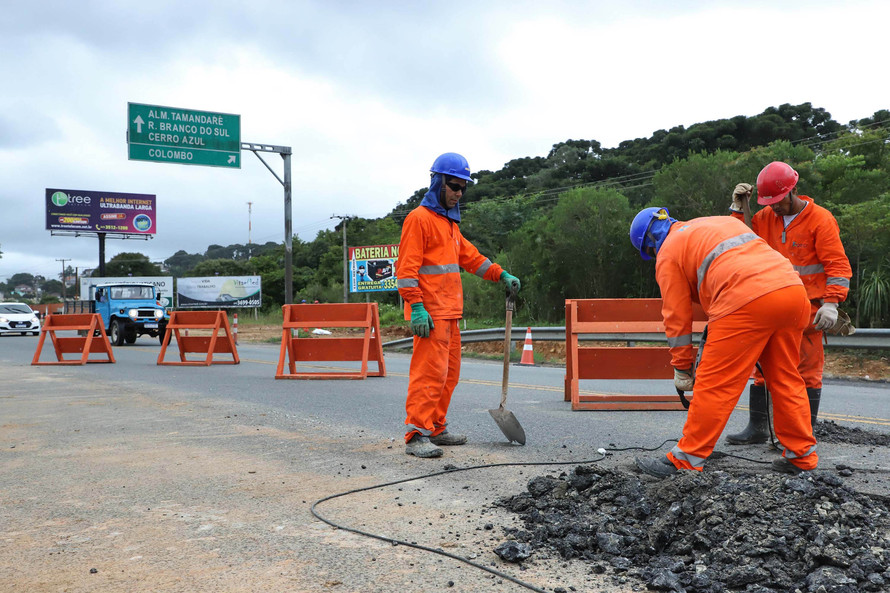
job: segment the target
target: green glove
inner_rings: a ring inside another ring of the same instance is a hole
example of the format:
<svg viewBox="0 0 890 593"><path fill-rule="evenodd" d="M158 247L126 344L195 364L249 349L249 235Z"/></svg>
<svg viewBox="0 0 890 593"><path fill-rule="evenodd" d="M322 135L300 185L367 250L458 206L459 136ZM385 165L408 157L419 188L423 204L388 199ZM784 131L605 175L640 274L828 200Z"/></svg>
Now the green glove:
<svg viewBox="0 0 890 593"><path fill-rule="evenodd" d="M430 336L430 330L434 328L433 319L425 309L422 302L411 304L412 313L410 322L412 331L414 335L425 338Z"/></svg>
<svg viewBox="0 0 890 593"><path fill-rule="evenodd" d="M521 285L520 280L516 277L503 270L499 280L504 283L511 296L515 298L520 289Z"/></svg>

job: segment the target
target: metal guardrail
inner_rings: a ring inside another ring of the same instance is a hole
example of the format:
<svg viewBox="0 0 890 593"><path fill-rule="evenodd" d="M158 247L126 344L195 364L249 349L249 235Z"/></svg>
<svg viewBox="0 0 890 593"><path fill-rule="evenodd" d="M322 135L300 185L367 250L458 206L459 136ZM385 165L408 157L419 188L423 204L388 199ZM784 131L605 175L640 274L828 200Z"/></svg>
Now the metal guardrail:
<svg viewBox="0 0 890 593"><path fill-rule="evenodd" d="M878 328L869 328L865 329L857 329L853 336L829 336L825 347L831 349L890 349L890 329ZM604 333L600 334L579 334L579 341L612 341L633 343L638 342L648 342L667 343L665 334L641 333ZM461 332L462 343L497 341L503 341L505 328L491 328L479 330L469 330ZM555 327L532 327L531 331L534 341L565 341L565 326ZM414 338L404 338L384 343L383 348L411 348ZM526 328L513 328L511 332L511 340L516 341L525 340ZM694 344L700 340L700 334L693 334Z"/></svg>

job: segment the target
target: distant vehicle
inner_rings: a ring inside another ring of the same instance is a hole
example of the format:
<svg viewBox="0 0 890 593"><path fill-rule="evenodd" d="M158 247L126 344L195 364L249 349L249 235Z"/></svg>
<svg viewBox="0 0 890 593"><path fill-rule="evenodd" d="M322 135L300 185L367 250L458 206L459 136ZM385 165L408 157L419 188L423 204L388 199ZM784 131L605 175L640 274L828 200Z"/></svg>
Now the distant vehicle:
<svg viewBox="0 0 890 593"><path fill-rule="evenodd" d="M40 321L37 315L27 304L21 303L10 302L8 303L0 303L0 335L9 333L13 333L38 335L40 331Z"/></svg>
<svg viewBox="0 0 890 593"><path fill-rule="evenodd" d="M93 298L85 301L73 300L65 301L65 313L97 313L101 316L110 341L115 346L134 343L139 335L145 334L158 338L162 343L169 318L167 311L160 303L160 295L154 285L147 283L109 283L89 286L90 294Z"/></svg>

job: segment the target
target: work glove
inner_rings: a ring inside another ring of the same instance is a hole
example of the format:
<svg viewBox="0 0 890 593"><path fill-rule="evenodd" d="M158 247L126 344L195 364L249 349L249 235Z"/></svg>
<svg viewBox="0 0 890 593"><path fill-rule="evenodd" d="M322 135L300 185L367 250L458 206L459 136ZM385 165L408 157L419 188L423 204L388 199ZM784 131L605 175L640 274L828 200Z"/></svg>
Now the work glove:
<svg viewBox="0 0 890 593"><path fill-rule="evenodd" d="M426 339L430 334L430 330L434 328L433 319L425 309L422 301L411 305L412 312L410 321L413 334Z"/></svg>
<svg viewBox="0 0 890 593"><path fill-rule="evenodd" d="M692 375L692 369L684 370L674 368L674 381L676 389L682 391L693 391L694 379Z"/></svg>
<svg viewBox="0 0 890 593"><path fill-rule="evenodd" d="M735 188L732 195L732 202L730 208L733 212L743 213L744 204L749 202L752 194L753 186L747 183L738 183Z"/></svg>
<svg viewBox="0 0 890 593"><path fill-rule="evenodd" d="M819 309L815 315L813 323L816 329L824 331L833 327L837 321L838 315L837 303L829 302L825 302Z"/></svg>
<svg viewBox="0 0 890 593"><path fill-rule="evenodd" d="M502 271L502 273L500 277L500 281L504 283L511 296L515 298L520 289L521 285L520 280L516 277L510 274L506 271Z"/></svg>

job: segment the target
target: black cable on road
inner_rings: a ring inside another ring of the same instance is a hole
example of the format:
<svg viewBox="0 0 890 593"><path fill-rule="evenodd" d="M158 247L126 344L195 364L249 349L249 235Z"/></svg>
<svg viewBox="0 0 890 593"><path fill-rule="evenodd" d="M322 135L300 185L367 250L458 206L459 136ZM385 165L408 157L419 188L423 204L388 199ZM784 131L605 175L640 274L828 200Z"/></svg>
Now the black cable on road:
<svg viewBox="0 0 890 593"><path fill-rule="evenodd" d="M311 513L319 520L335 528L396 545L402 545L444 556L464 563L487 572L538 593L550 593L545 590L511 576L507 574L468 559L437 548L433 548L419 544L368 532L355 528L342 525L324 517L315 509L319 504L344 496L419 480L470 470L500 467L544 466L561 465L580 465L596 463L605 459L605 454L601 452L601 458L590 460L554 462L515 462L488 464L449 469L422 475L351 490L331 495L320 499L312 504Z"/></svg>

